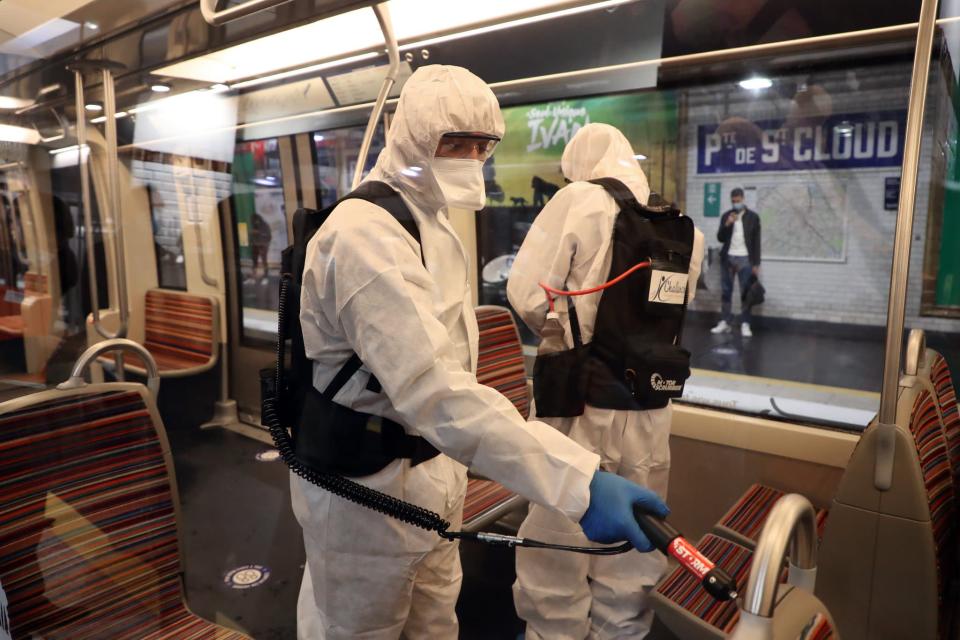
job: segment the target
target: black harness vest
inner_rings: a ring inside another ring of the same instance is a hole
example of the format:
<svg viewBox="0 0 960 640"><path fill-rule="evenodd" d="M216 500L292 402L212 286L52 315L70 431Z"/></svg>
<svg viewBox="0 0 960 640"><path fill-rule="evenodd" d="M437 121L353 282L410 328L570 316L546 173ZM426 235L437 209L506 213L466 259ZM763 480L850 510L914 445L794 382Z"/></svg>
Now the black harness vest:
<svg viewBox="0 0 960 640"><path fill-rule="evenodd" d="M648 204L641 205L625 185L612 177L590 181L603 187L615 200L620 209L613 229L612 258L608 281L616 278L638 263L650 260L651 266L635 272L602 292L597 310L592 342L582 345L574 301L568 297L569 318L575 346L570 350L538 356L534 371L534 384L537 415L543 417L565 417L581 415L586 404L600 408L624 410L645 410L665 407L671 398L682 396L684 382L689 376L690 353L680 346L687 299L688 274L694 239L693 221L656 194L651 194Z"/></svg>
<svg viewBox="0 0 960 640"><path fill-rule="evenodd" d="M359 356L354 352L322 392L313 387L313 363L306 355L299 315L301 286L308 242L337 206L348 199L361 199L385 209L420 243L420 235L413 216L399 194L384 182L368 181L324 210L299 209L293 216L294 242L282 252L284 286L282 290L280 321L286 323L283 333L291 338L291 358L284 379L284 389L270 389L274 371L270 369L261 372L262 397L279 396L278 410L283 426L291 428L296 456L315 471L354 477L375 473L397 458L409 458L415 465L438 455L439 451L421 437L408 435L400 424L382 417L356 411L335 402L334 397L362 366ZM380 384L372 374L366 388L375 393L381 392ZM279 362L285 366L284 346L280 345Z"/></svg>

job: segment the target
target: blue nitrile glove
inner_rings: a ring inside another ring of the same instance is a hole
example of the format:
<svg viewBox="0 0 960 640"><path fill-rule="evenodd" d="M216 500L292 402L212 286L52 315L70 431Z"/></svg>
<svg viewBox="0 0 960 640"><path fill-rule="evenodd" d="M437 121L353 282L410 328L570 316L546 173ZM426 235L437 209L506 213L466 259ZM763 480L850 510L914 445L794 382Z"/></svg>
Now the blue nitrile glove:
<svg viewBox="0 0 960 640"><path fill-rule="evenodd" d="M588 508L579 522L587 538L596 543L609 544L629 540L638 551L648 552L655 549L641 529L633 515L633 505L639 505L645 510L664 519L669 513L669 509L656 493L615 474L597 470L590 483L590 500Z"/></svg>

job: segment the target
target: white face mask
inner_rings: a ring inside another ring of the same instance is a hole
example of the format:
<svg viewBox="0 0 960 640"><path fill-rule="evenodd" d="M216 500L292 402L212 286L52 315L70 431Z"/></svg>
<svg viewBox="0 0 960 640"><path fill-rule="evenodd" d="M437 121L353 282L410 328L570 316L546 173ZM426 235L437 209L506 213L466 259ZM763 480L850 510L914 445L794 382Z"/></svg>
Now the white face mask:
<svg viewBox="0 0 960 640"><path fill-rule="evenodd" d="M440 187L446 203L448 207L474 211L478 211L484 207L486 198L483 174L483 161L479 160L440 157L434 158L431 165L435 177Z"/></svg>

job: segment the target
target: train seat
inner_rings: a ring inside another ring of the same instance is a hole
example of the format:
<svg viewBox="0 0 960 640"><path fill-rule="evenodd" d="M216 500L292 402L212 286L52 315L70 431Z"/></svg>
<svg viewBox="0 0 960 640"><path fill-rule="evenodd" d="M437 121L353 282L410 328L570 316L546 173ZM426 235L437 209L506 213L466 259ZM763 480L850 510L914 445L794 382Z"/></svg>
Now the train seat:
<svg viewBox="0 0 960 640"><path fill-rule="evenodd" d="M530 396L524 364L521 339L511 312L505 307L486 305L477 308L476 312L479 329L479 344L477 374L477 381L499 391L513 403L525 419L530 415ZM522 498L493 481L480 478L469 478L465 503L463 526L465 530L477 530L487 526L509 512L522 506L525 502Z"/></svg>
<svg viewBox="0 0 960 640"><path fill-rule="evenodd" d="M914 380L935 398L952 470L955 493L960 494L960 415L957 408L955 392L946 362L942 355L931 349L925 349L924 356L918 363ZM714 527L714 532L752 548L772 506L785 492L777 488L755 483L745 491ZM818 509L818 529L822 536L828 513L828 509Z"/></svg>
<svg viewBox="0 0 960 640"><path fill-rule="evenodd" d="M851 457L825 522L823 510L817 516L822 529L817 594L830 610L844 638L879 640L906 637L943 638L949 613L946 597L955 568L956 528L955 494L945 431L934 396L918 374L903 381L897 403L896 446L892 486L887 492L874 487L876 451L880 433L875 422L866 430ZM676 571L659 584L653 607L680 637L722 637L733 627L713 622L727 620L714 612L715 604L691 605L707 594L672 586L677 579ZM728 541L733 551L750 553L768 512L782 492L756 484L728 512L711 535ZM701 635L707 622L713 635ZM722 555L730 551L719 547L714 551Z"/></svg>
<svg viewBox="0 0 960 640"><path fill-rule="evenodd" d="M171 457L162 423L147 389L136 383L93 384L78 389L45 391L0 404L0 567L0 578L7 593L13 637L43 637L51 640L89 638L133 639L188 638L227 640L244 640L247 636L202 619L191 612L184 603L178 524L179 508Z"/></svg>
<svg viewBox="0 0 960 640"><path fill-rule="evenodd" d="M160 289L151 289L145 295L144 345L156 361L161 377L183 377L205 372L216 364L219 353L219 317L217 300L209 296L191 294ZM136 356L132 355L125 360L125 369L142 376L146 374L143 364ZM113 359L105 355L98 361L109 370L113 365Z"/></svg>

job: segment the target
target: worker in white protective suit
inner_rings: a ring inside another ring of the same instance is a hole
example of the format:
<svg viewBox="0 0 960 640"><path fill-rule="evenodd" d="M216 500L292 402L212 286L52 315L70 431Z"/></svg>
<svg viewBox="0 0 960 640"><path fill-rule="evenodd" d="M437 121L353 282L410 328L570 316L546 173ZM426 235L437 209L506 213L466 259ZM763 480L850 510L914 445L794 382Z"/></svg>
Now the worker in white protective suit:
<svg viewBox="0 0 960 640"><path fill-rule="evenodd" d="M571 183L558 192L537 216L513 264L507 287L509 301L527 325L538 335L548 314L548 301L539 283L572 291L591 288L606 282L611 268L613 229L620 208L604 188L587 180L615 177L628 187L639 203L647 203L651 190L629 142L619 130L607 124L589 124L578 130L563 152L561 169ZM661 553L602 556L546 554L534 549L517 549L514 597L519 616L527 622L526 639L643 638L650 628L653 614L646 609L646 593L662 575L667 561ZM558 430L601 457L601 468L655 490L662 497L666 496L670 462L669 441L671 406L647 411L600 409L587 404L582 416L547 420ZM538 505L532 505L518 535L565 544L578 544L584 541L583 532L570 520ZM591 342L601 292L574 298L584 344ZM687 292L693 298L703 253L703 234L695 229ZM567 313L560 313L568 349L573 346ZM558 311L566 308L566 299L557 300Z"/></svg>
<svg viewBox="0 0 960 640"><path fill-rule="evenodd" d="M356 479L363 484L441 514L456 529L460 527L468 466L557 514L597 542L631 541L638 550L651 549L631 514L634 503L664 516L667 508L653 492L598 469L600 458L543 422L525 422L506 397L476 382L478 331L468 279L468 256L448 220L448 209L480 210L485 202L482 164L505 129L497 100L483 81L459 67L431 66L418 69L405 84L385 147L368 179L382 181L398 191L416 221L420 244L384 209L363 200L348 200L338 205L307 246L300 316L307 356L313 361L315 389L324 389L353 351L364 363L334 397L337 404L399 422L408 433L419 435L444 454L415 465L408 459L396 459L379 472ZM293 510L303 529L307 559L298 606L298 637L304 639L457 638L455 607L462 576L456 543L341 499L291 474ZM382 390L370 390L370 375L379 380Z"/></svg>

